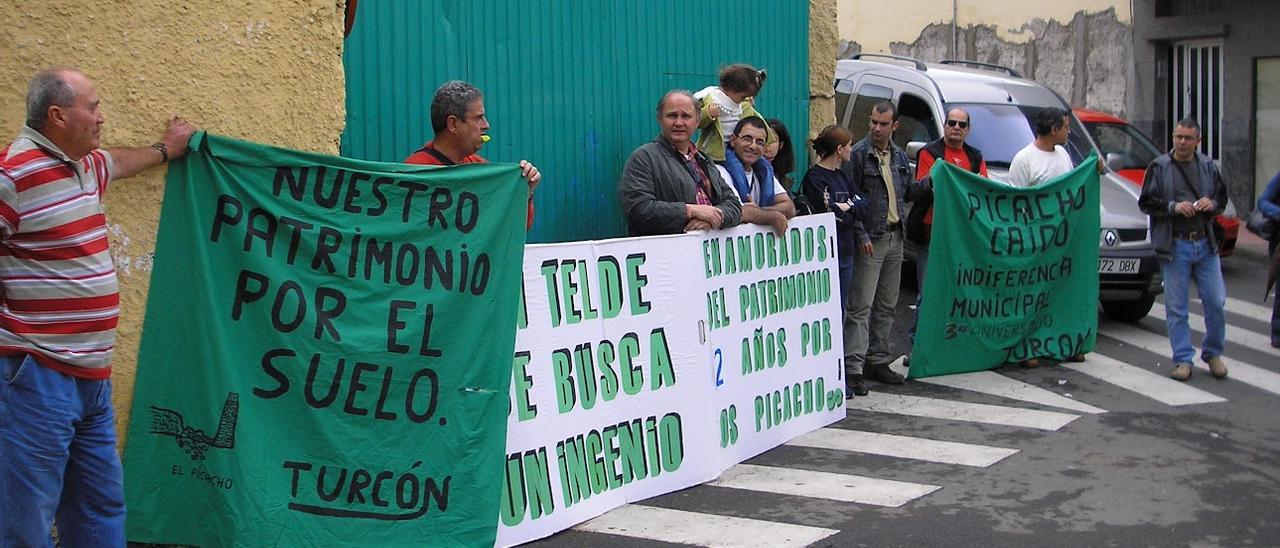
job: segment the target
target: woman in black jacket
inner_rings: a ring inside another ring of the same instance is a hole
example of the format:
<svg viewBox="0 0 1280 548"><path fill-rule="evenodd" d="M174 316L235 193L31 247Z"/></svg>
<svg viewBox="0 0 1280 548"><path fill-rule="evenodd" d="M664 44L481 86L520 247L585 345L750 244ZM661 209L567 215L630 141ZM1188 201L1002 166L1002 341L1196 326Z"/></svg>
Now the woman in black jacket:
<svg viewBox="0 0 1280 548"><path fill-rule="evenodd" d="M851 315L846 311L850 302L854 267L854 257L857 252L857 238L854 232L854 225L867 213L868 207L867 201L858 195L847 175L838 168L849 159L852 148L853 134L843 127L832 125L825 128L812 143L813 148L820 160L806 172L801 184L801 192L814 213L830 212L835 215L841 303L845 311L843 327L847 346L851 327ZM867 391L863 384L860 371L849 374L849 390L855 395L866 395Z"/></svg>

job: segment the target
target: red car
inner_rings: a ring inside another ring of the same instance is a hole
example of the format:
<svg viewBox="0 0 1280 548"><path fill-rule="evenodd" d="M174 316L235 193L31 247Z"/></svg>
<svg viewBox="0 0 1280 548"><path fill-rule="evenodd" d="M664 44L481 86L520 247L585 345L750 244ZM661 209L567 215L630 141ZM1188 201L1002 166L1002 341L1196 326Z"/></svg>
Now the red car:
<svg viewBox="0 0 1280 548"><path fill-rule="evenodd" d="M1077 108L1072 110L1085 127L1104 155L1108 168L1139 186L1143 184L1146 168L1156 157L1163 153L1150 138L1120 118L1100 112ZM1224 235L1219 254L1222 258L1232 254L1235 248L1241 222L1237 218L1234 206L1229 199L1225 212L1214 219Z"/></svg>

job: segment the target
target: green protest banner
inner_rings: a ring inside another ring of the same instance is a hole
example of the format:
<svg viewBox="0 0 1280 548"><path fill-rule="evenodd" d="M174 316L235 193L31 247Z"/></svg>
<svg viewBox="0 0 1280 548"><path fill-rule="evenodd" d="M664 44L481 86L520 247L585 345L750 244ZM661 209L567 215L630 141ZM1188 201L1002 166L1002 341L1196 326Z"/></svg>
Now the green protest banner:
<svg viewBox="0 0 1280 548"><path fill-rule="evenodd" d="M908 376L914 378L990 369L1008 363L1037 357L1058 360L1092 350L1096 342L1100 216L1096 159L1091 157L1063 176L1031 188L1013 188L940 162L931 171L935 199L933 231L917 335Z"/></svg>
<svg viewBox="0 0 1280 548"><path fill-rule="evenodd" d="M493 545L496 536L524 235L526 188L517 166L486 164L438 168L361 161L270 147L198 133L188 156L169 167L124 462L129 540L206 546Z"/></svg>

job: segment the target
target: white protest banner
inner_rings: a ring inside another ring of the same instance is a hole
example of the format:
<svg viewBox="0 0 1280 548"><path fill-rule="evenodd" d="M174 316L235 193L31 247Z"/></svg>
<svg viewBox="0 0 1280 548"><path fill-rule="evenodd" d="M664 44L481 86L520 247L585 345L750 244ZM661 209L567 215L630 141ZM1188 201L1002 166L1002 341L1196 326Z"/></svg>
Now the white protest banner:
<svg viewBox="0 0 1280 548"><path fill-rule="evenodd" d="M697 234L525 246L523 293L512 373L505 473L497 544L504 547L544 537L622 505L708 481L739 462L844 417L841 322L832 216L797 217L783 237L757 225Z"/></svg>
<svg viewBox="0 0 1280 548"><path fill-rule="evenodd" d="M697 271L699 238L696 234L547 245L527 245L524 263L524 305L519 313L508 432L506 468L497 545L507 546L541 538L622 505L714 479L720 472L715 459L717 438L706 345L699 339L703 280Z"/></svg>
<svg viewBox="0 0 1280 548"><path fill-rule="evenodd" d="M781 237L767 227L748 225L706 233L702 242L703 272L707 285L705 295L719 418L722 469L727 468L803 434L844 418L843 346L838 272L833 216L826 215L796 217Z"/></svg>

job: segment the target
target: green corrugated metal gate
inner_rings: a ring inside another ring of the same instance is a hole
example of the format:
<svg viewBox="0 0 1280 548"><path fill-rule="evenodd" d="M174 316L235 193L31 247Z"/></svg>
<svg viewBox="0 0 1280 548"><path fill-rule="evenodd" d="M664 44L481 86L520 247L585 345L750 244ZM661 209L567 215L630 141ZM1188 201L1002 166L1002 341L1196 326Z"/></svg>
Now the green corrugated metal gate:
<svg viewBox="0 0 1280 548"><path fill-rule="evenodd" d="M739 61L768 69L769 76L757 104L764 114L782 119L801 146L808 131L808 0L628 0L606 1L540 0L367 0L358 4L358 13L344 51L347 87L347 127L341 143L344 156L398 162L430 139L429 103L436 86L450 79L468 80L483 91L493 139L480 153L492 161L531 160L545 173L535 198L538 214L529 241L546 242L615 237L626 233L616 197L616 180L631 150L656 136L655 103L666 90L674 88L697 90L716 83L719 66ZM807 155L798 150L796 177L802 176ZM735 26L721 23L737 14L751 14Z"/></svg>

